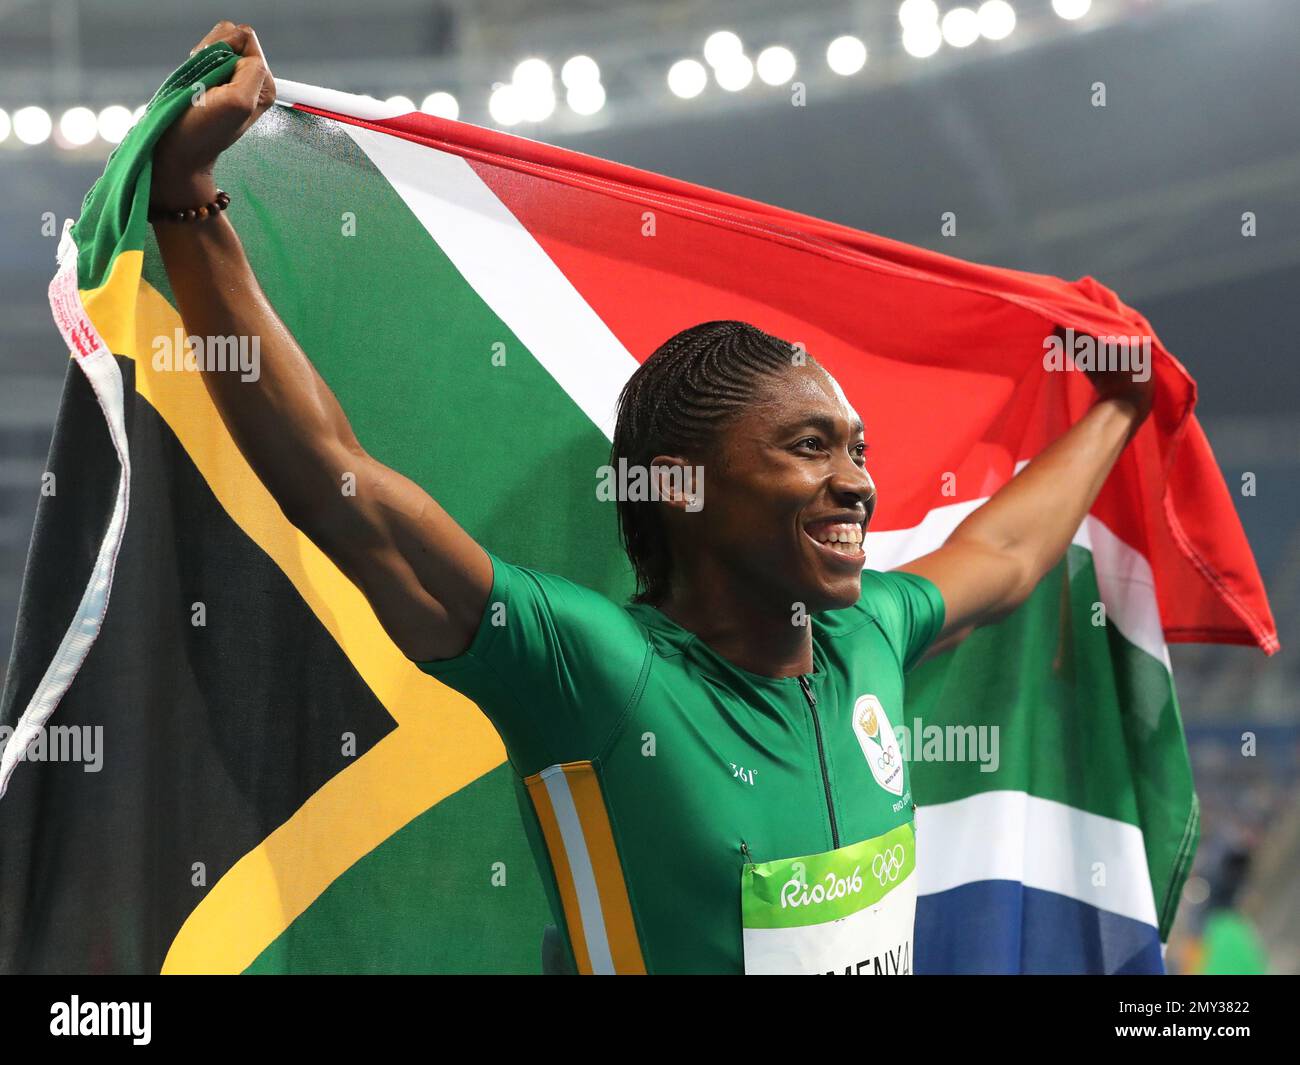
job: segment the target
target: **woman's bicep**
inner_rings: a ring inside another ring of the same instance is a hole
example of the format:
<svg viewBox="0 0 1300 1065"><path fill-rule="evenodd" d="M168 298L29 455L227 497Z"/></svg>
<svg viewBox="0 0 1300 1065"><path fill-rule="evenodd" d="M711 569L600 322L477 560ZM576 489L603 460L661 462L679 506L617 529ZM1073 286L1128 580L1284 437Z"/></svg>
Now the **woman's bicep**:
<svg viewBox="0 0 1300 1065"><path fill-rule="evenodd" d="M324 513L308 524L318 545L360 589L387 634L409 659L423 661L456 657L467 648L480 622L492 583L492 565L486 552L422 487L363 453L354 456L352 478L341 478L340 498Z"/></svg>

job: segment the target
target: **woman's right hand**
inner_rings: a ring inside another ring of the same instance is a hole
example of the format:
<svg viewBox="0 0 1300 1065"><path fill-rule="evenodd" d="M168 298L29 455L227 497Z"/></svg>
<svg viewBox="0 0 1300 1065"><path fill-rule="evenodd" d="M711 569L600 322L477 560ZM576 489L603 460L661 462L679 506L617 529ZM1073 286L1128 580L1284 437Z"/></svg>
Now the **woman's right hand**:
<svg viewBox="0 0 1300 1065"><path fill-rule="evenodd" d="M165 210L179 209L209 202L217 192L212 173L218 155L236 141L275 100L275 84L252 27L222 20L191 50L191 55L209 45L223 40L241 57L229 82L206 89L194 104L165 132L154 149L150 206Z"/></svg>

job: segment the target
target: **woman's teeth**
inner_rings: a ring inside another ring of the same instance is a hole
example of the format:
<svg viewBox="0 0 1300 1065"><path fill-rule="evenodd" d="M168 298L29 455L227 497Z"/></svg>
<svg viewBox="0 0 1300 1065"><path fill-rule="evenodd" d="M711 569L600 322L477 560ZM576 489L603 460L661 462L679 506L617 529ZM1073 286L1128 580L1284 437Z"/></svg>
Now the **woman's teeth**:
<svg viewBox="0 0 1300 1065"><path fill-rule="evenodd" d="M861 525L856 523L834 523L836 524L821 525L808 530L812 538L839 552L847 554L859 554L861 549L863 531Z"/></svg>

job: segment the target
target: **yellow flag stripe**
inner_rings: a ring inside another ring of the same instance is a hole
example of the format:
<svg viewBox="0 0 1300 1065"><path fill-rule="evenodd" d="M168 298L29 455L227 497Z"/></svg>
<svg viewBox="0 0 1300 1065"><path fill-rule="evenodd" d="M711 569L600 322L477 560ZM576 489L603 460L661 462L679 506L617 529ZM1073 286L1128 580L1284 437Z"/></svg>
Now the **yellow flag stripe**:
<svg viewBox="0 0 1300 1065"><path fill-rule="evenodd" d="M224 874L186 920L167 953L163 973L241 973L342 873L418 815L504 762L505 752L498 735L473 703L417 669L389 639L358 589L302 534L288 522L234 444L196 372L154 369L152 358L157 338L172 338L183 326L175 309L141 277L143 254L120 253L104 286L81 292L83 304L111 351L135 360L136 390L166 422L232 520L277 563L399 727L318 790L286 822Z"/></svg>

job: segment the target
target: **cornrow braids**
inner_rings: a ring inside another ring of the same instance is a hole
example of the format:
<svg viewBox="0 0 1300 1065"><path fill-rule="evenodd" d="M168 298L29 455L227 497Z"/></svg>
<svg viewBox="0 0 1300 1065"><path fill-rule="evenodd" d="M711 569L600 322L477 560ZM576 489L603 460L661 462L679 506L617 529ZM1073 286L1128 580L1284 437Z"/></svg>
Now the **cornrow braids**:
<svg viewBox="0 0 1300 1065"><path fill-rule="evenodd" d="M702 323L681 331L662 344L632 375L620 394L610 461L616 468L621 458L631 467L647 468L657 455L700 454L708 450L726 423L754 403L759 382L788 371L795 362L796 346L742 321L722 320ZM620 534L637 579L635 602L658 603L668 594L672 561L661 512L655 502L620 499L616 502Z"/></svg>

